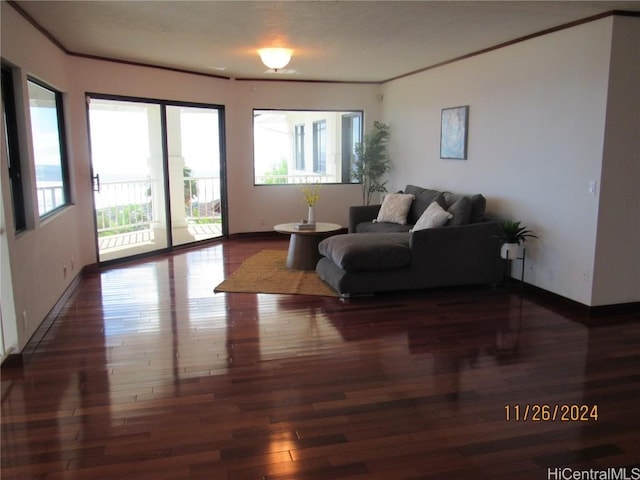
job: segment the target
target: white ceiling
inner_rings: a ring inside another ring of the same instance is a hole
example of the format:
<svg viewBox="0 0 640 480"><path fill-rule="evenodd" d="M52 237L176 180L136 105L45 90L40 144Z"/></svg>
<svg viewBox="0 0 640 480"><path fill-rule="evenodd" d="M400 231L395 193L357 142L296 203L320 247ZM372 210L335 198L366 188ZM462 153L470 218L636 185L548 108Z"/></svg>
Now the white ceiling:
<svg viewBox="0 0 640 480"><path fill-rule="evenodd" d="M438 1L212 1L50 1L12 1L70 53L101 57L236 78L296 80L381 82L529 35L614 10L640 12L640 1ZM286 46L294 49L293 61L279 73L269 72L261 63L255 50L266 46Z"/></svg>

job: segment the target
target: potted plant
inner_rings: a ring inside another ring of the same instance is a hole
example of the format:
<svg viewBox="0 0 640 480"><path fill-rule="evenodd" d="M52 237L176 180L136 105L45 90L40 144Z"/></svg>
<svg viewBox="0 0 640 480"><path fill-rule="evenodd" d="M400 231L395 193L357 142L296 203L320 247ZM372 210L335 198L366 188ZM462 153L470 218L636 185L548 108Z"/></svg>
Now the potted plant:
<svg viewBox="0 0 640 480"><path fill-rule="evenodd" d="M303 185L302 190L304 201L308 207L308 217L306 220L308 224L315 225L315 206L319 199L319 184L315 183L316 184L307 184Z"/></svg>
<svg viewBox="0 0 640 480"><path fill-rule="evenodd" d="M501 257L504 259L508 259L512 260L519 257L520 251L520 245L525 242L527 238L537 238L526 226L522 226L520 221L505 220L500 225L500 233L496 236L504 243L501 247Z"/></svg>
<svg viewBox="0 0 640 480"><path fill-rule="evenodd" d="M356 143L355 148L355 159L353 169L353 180L362 184L363 204L369 205L373 192L386 192L386 181L380 182L381 177L390 170L390 162L387 152L387 148L390 134L388 125L375 120L373 130L364 136L363 142Z"/></svg>

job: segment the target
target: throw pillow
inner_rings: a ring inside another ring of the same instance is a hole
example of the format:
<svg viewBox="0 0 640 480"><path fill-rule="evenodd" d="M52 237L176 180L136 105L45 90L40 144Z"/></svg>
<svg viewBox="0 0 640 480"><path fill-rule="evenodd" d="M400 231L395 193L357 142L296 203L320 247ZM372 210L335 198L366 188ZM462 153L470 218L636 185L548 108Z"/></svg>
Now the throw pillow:
<svg viewBox="0 0 640 480"><path fill-rule="evenodd" d="M469 223L471 216L472 207L470 198L465 196L464 196L451 205L447 210L447 211L453 215L453 218L449 220L448 225L464 225Z"/></svg>
<svg viewBox="0 0 640 480"><path fill-rule="evenodd" d="M471 202L471 213L469 223L477 223L483 221L486 207L486 200L484 196L480 194L469 195L463 194L456 194L449 192L444 192L446 206L451 206L462 197L467 196Z"/></svg>
<svg viewBox="0 0 640 480"><path fill-rule="evenodd" d="M439 227L445 225L453 216L452 214L446 211L435 201L433 201L420 217L411 231L417 231L430 228Z"/></svg>
<svg viewBox="0 0 640 480"><path fill-rule="evenodd" d="M385 196L376 220L378 222L386 222L395 223L403 225L407 224L407 214L415 197L411 194L402 194L396 193L394 194L389 194Z"/></svg>
<svg viewBox="0 0 640 480"><path fill-rule="evenodd" d="M412 185L407 185L404 193L413 194L415 197L407 216L407 222L414 225L420 217L433 201L437 201L442 207L446 209L447 205L441 191L423 188Z"/></svg>

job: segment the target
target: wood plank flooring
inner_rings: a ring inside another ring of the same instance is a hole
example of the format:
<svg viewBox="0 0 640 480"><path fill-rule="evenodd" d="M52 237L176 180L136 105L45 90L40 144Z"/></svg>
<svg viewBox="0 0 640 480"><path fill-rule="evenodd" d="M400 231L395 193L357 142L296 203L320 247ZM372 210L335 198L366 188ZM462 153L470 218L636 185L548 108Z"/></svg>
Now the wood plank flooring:
<svg viewBox="0 0 640 480"><path fill-rule="evenodd" d="M236 239L85 275L24 368L2 370L2 479L273 479L381 479L545 479L580 471L627 468L626 478L640 478L640 431L640 320L637 313L609 315L593 325L583 309L527 289L506 291L480 287L389 294L343 300L335 298L252 294L213 294L213 288L245 258L265 248L286 248L286 239Z"/></svg>

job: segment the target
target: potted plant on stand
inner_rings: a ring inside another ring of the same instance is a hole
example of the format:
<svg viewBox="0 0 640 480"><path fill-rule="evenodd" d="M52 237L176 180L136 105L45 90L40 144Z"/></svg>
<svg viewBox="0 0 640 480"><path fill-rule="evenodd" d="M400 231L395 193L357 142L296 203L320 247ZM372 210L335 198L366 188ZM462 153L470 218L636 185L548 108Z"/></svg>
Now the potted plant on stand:
<svg viewBox="0 0 640 480"><path fill-rule="evenodd" d="M387 148L390 134L389 127L385 124L375 120L373 130L365 135L363 141L355 144L355 159L353 167L353 180L362 184L363 204L369 205L373 192L386 192L386 181L381 183L380 180L383 175L390 170L390 162L387 152Z"/></svg>
<svg viewBox="0 0 640 480"><path fill-rule="evenodd" d="M521 244L525 242L527 238L537 238L526 226L522 226L520 221L505 220L500 225L500 232L497 236L503 243L501 247L501 258L508 260L512 260L519 257Z"/></svg>

